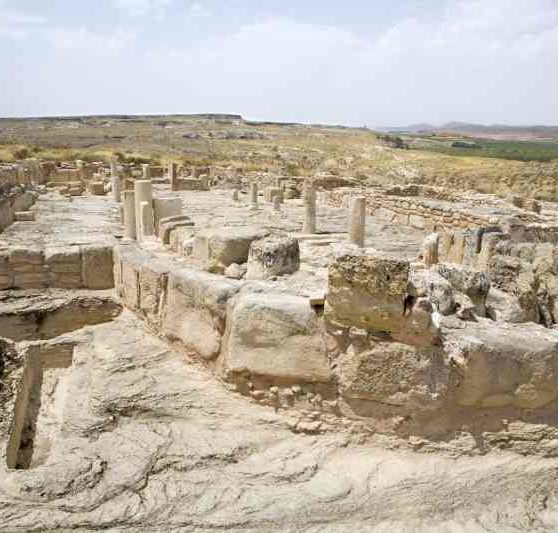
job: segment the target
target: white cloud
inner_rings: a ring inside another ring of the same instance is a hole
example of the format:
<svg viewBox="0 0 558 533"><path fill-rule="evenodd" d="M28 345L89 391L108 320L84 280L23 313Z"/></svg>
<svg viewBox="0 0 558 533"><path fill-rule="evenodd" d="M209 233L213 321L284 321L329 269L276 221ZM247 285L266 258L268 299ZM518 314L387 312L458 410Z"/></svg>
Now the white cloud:
<svg viewBox="0 0 558 533"><path fill-rule="evenodd" d="M46 23L46 19L44 17L36 15L30 15L9 9L3 7L0 0L0 34L16 37L24 36L28 34L28 32Z"/></svg>
<svg viewBox="0 0 558 533"><path fill-rule="evenodd" d="M192 17L206 17L210 16L210 13L208 9L200 2L195 1L191 3L188 9L188 14Z"/></svg>
<svg viewBox="0 0 558 533"><path fill-rule="evenodd" d="M434 17L417 14L374 34L358 33L342 27L316 25L285 19L269 19L188 45L169 47L163 42L154 49L124 30L102 35L85 30L50 32L49 42L55 44L56 57L50 57L49 69L40 82L38 73L29 67L27 87L49 85L56 96L48 101L50 112L112 112L116 113L228 111L242 113L249 117L378 125L394 125L412 122L460 120L491 122L558 123L558 69L558 6L554 0L447 0L446 8ZM8 85L0 89L0 102L20 102L21 113L42 113L31 93L26 101ZM155 0L116 0L138 14L154 8ZM85 56L87 65L84 75L76 76L67 65L83 65ZM0 108L0 115L11 111Z"/></svg>
<svg viewBox="0 0 558 533"><path fill-rule="evenodd" d="M51 29L46 32L47 39L57 48L71 50L73 53L87 51L93 54L98 55L109 52L121 51L128 46L132 44L135 38L135 34L131 32L119 29L109 33L98 33L83 28L74 30Z"/></svg>
<svg viewBox="0 0 558 533"><path fill-rule="evenodd" d="M115 7L132 16L141 16L149 14L154 14L159 17L163 14L165 10L170 4L172 0L113 0Z"/></svg>

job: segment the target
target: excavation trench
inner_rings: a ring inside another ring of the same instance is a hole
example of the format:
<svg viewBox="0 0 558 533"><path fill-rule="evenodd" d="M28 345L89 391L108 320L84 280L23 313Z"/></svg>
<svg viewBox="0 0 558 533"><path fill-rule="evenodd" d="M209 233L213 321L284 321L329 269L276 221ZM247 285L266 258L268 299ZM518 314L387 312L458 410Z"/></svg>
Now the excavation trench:
<svg viewBox="0 0 558 533"><path fill-rule="evenodd" d="M71 379L74 342L59 336L85 327L111 321L121 313L121 307L108 295L68 295L64 298L51 298L50 302L42 298L18 298L8 302L4 301L0 313L0 337L4 337L6 346L2 358L7 364L0 366L0 399L3 404L0 408L9 413L9 431L6 449L6 464L11 469L32 469L45 463L62 425L68 385ZM7 357L8 344L12 345L12 358ZM10 381L15 394L10 394Z"/></svg>
<svg viewBox="0 0 558 533"><path fill-rule="evenodd" d="M14 408L12 426L6 452L6 460L8 468L25 469L37 467L47 460L50 450L62 423L63 409L70 374L74 347L70 342L46 346L38 345L30 347Z"/></svg>

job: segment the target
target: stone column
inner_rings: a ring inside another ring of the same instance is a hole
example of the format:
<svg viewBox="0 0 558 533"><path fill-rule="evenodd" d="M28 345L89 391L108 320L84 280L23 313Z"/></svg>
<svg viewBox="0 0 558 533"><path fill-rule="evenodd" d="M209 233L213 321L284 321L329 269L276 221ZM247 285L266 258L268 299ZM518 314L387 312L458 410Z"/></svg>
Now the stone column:
<svg viewBox="0 0 558 533"><path fill-rule="evenodd" d="M366 218L366 201L364 197L360 196L356 197L350 199L348 228L349 238L350 242L360 247L364 247L365 240Z"/></svg>
<svg viewBox="0 0 558 533"><path fill-rule="evenodd" d="M153 209L152 205L153 201L152 184L150 180L135 180L134 185L136 213L136 236L139 241L145 236L149 236L154 234L154 224ZM141 207L145 201L148 207L144 208ZM146 213L141 213L143 209Z"/></svg>
<svg viewBox="0 0 558 533"><path fill-rule="evenodd" d="M280 211L281 209L281 198L278 196L274 196L273 201L273 210L276 211Z"/></svg>
<svg viewBox="0 0 558 533"><path fill-rule="evenodd" d="M303 192L304 217L303 224L302 233L307 234L315 234L317 230L316 227L316 193L311 182L305 182Z"/></svg>
<svg viewBox="0 0 558 533"><path fill-rule="evenodd" d="M78 176L80 180L84 180L85 179L85 175L84 162L81 160L76 160L76 167L78 171Z"/></svg>
<svg viewBox="0 0 558 533"><path fill-rule="evenodd" d="M112 197L114 201L119 203L121 200L121 181L119 176L117 175L112 175L111 178L111 187Z"/></svg>
<svg viewBox="0 0 558 533"><path fill-rule="evenodd" d="M111 177L118 175L117 162L117 160L115 156L111 156L110 161L110 169Z"/></svg>
<svg viewBox="0 0 558 533"><path fill-rule="evenodd" d="M148 164L142 164L142 169L143 175L142 179L145 180L149 180L151 176L150 175L150 165Z"/></svg>
<svg viewBox="0 0 558 533"><path fill-rule="evenodd" d="M250 185L250 193L251 205L251 209L256 210L258 209L258 184L254 182L253 181Z"/></svg>
<svg viewBox="0 0 558 533"><path fill-rule="evenodd" d="M136 239L136 216L135 195L134 191L128 190L122 192L123 199L124 221L124 237L131 239Z"/></svg>
<svg viewBox="0 0 558 533"><path fill-rule="evenodd" d="M505 238L504 234L500 232L491 232L483 234L482 241L481 250L478 256L476 266L477 269L482 272L490 272L490 267L491 259L494 253L497 244Z"/></svg>
<svg viewBox="0 0 558 533"><path fill-rule="evenodd" d="M199 177L199 171L198 167L191 167L191 178L194 179L198 179Z"/></svg>
<svg viewBox="0 0 558 533"><path fill-rule="evenodd" d="M234 189L232 195L232 197L233 201L237 202L239 198L238 191L237 189Z"/></svg>
<svg viewBox="0 0 558 533"><path fill-rule="evenodd" d="M147 201L142 201L139 206L140 210L140 218L139 218L142 238L154 235L153 211L152 207L151 202Z"/></svg>
<svg viewBox="0 0 558 533"><path fill-rule="evenodd" d="M425 238L423 242L423 246L422 250L424 266L430 267L433 265L438 264L439 260L438 254L439 248L439 235L436 233L432 233Z"/></svg>
<svg viewBox="0 0 558 533"><path fill-rule="evenodd" d="M170 184L171 190L172 191L177 191L179 190L179 186L177 172L176 163L175 163L171 161L168 166L168 176Z"/></svg>

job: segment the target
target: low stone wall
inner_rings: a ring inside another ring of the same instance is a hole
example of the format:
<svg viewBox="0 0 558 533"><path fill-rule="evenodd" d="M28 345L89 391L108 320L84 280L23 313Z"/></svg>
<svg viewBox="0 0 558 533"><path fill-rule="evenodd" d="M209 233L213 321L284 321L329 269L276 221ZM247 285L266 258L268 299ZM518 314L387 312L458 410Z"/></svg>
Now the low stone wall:
<svg viewBox="0 0 558 533"><path fill-rule="evenodd" d="M117 296L164 338L203 361L212 371L258 402L276 407L302 407L324 412L379 419L398 419L397 424L414 434L431 431L462 428L463 420L477 421L480 410L506 407L506 417L528 416L521 409L553 409L558 395L558 333L534 324L501 324L483 317L484 303L489 286L484 276L456 270L417 270L407 262L376 255L349 255L338 257L330 267L325 313L311 306L308 298L276 288L272 282L239 281L178 265L170 258L162 258L133 244L118 246L115 251L114 276ZM465 310L481 313L471 322L453 313ZM532 346L529 358L524 357L526 346Z"/></svg>
<svg viewBox="0 0 558 533"><path fill-rule="evenodd" d="M366 197L367 213L391 223L411 226L420 229L433 230L441 228L466 229L472 227L483 227L494 223L498 220L488 215L484 216L473 213L464 206L447 202L411 196L398 196L378 190L362 189L358 191L358 195ZM355 189L342 188L325 193L320 193L318 197L320 203L339 208L348 206L349 198L355 194Z"/></svg>
<svg viewBox="0 0 558 533"><path fill-rule="evenodd" d="M111 246L77 246L51 247L43 249L33 249L26 247L13 247L0 250L0 290L15 289L57 288L78 289L82 288L93 289L108 289L114 287L113 270L113 250Z"/></svg>
<svg viewBox="0 0 558 533"><path fill-rule="evenodd" d="M24 190L19 187L11 187L5 191L4 196L0 195L0 232L9 226L14 222L16 212L28 210L34 203L36 199L36 193Z"/></svg>

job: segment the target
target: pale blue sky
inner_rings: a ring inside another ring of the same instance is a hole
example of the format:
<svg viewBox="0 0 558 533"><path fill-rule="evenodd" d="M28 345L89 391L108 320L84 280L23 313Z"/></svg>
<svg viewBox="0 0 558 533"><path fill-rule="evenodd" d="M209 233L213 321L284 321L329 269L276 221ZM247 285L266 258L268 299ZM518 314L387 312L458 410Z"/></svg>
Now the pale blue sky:
<svg viewBox="0 0 558 533"><path fill-rule="evenodd" d="M0 0L0 116L21 116L120 113L175 113L228 112L258 119L378 126L457 120L489 123L558 124L558 0L321 0L95 0Z"/></svg>

